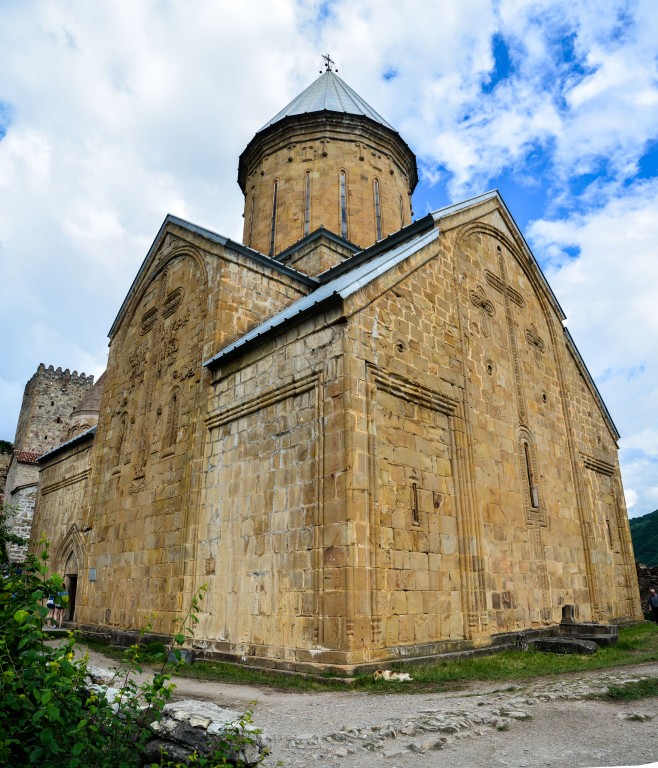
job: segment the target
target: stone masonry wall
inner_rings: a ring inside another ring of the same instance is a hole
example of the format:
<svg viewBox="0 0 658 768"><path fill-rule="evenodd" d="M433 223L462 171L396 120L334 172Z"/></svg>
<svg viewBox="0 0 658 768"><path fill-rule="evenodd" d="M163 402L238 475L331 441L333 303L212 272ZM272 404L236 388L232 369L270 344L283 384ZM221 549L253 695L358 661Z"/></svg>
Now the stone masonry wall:
<svg viewBox="0 0 658 768"><path fill-rule="evenodd" d="M346 178L347 239L363 248L373 244L411 222L410 182L405 170L397 163L390 149L385 147L374 131L360 141L352 134L323 126L320 130L299 131L261 157L249 172L245 197L244 229L243 240L245 244L266 254L270 251L275 181L277 185L277 201L274 256L284 250L304 236L306 189L310 189L309 232L323 227L342 237L340 175L344 171ZM381 232L378 239L375 210L375 179L379 186Z"/></svg>
<svg viewBox="0 0 658 768"><path fill-rule="evenodd" d="M31 451L40 454L61 443L66 439L68 428L68 420L73 410L93 384L94 377L51 366L40 364L35 374L26 385L15 440L15 450Z"/></svg>
<svg viewBox="0 0 658 768"><path fill-rule="evenodd" d="M622 528L626 510L621 509L616 451L599 404L590 399L587 411L567 421L580 376L562 335L559 321L532 274L519 261L515 245L495 214L476 226L444 234L438 256L415 272L413 263L403 265L410 275L400 280L390 273L353 300L366 306L349 324L354 359L350 391L366 395L354 398L356 427L349 466L370 468L365 476L353 472L354 482L371 505L363 507L364 522L370 519L372 636L375 648L401 647L430 650L432 641L453 641L559 622L563 603L575 603L581 620L638 617L629 537ZM602 433L613 461L594 468L609 484L579 496L575 486L586 485L588 468L594 464L577 449L580 432ZM599 506L610 508L615 527L609 535ZM597 601L596 582L608 600ZM422 252L411 260L420 263Z"/></svg>
<svg viewBox="0 0 658 768"><path fill-rule="evenodd" d="M8 472L5 490L5 502L16 512L11 519L11 531L25 540L29 539L33 512L38 482L38 466L32 462L19 461L14 454ZM23 561L27 552L27 545L17 545L13 544L8 546L8 554L10 562L19 563Z"/></svg>
<svg viewBox="0 0 658 768"><path fill-rule="evenodd" d="M6 484L7 476L11 462L12 458L12 451L2 452L0 450L0 496L2 496Z"/></svg>
<svg viewBox="0 0 658 768"><path fill-rule="evenodd" d="M208 603L199 627L200 648L237 655L290 661L346 662L346 631L351 535L346 522L342 484L344 462L340 389L342 326L323 327L317 320L290 335L283 346L270 345L217 373L208 417L207 473L198 532L197 579L208 583Z"/></svg>
<svg viewBox="0 0 658 768"><path fill-rule="evenodd" d="M92 451L88 498L82 515L89 568L96 568L96 582L81 579L77 607L77 620L83 624L134 630L152 621L154 631L171 632L176 618L200 583L194 580L194 557L200 493L203 483L203 443L206 433L204 421L208 381L201 362L223 344L246 332L264 316L300 296L304 289L291 278L173 225L128 298L112 336L100 417Z"/></svg>
<svg viewBox="0 0 658 768"><path fill-rule="evenodd" d="M40 466L39 489L35 506L31 537L32 549L43 536L50 543L50 569L62 575L81 572L86 573L88 553L84 540L88 533L81 532L81 518L87 499L91 452L93 437L88 436L75 442L43 461Z"/></svg>
<svg viewBox="0 0 658 768"><path fill-rule="evenodd" d="M477 222L461 227L442 222L442 237L352 296L344 308L347 319L341 348L335 324L323 329L318 317L216 373L215 396L210 405L205 527L200 528L199 578L210 578L212 606L202 620L200 648L239 655L346 665L487 644L491 635L559 623L563 604L575 604L581 620L637 617L625 538L608 539L597 504L610 505L617 468L611 464L609 489L594 487L586 495L588 467L581 454L579 434L605 430L610 454L615 448L599 404L591 399L582 414L572 410L581 371L568 348L556 308L531 267L522 261L511 232L493 207L484 207ZM595 577L609 600L596 603ZM315 538L302 524L315 519ZM317 474L315 498L309 480Z"/></svg>

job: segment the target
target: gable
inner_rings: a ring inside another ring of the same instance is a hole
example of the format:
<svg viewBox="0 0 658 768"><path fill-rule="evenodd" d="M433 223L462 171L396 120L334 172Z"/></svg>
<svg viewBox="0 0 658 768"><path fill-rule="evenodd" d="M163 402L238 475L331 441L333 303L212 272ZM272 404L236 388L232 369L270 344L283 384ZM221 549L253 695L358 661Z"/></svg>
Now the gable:
<svg viewBox="0 0 658 768"><path fill-rule="evenodd" d="M278 278L298 289L301 294L317 285L317 281L290 267L222 236L173 216L168 215L162 225L141 266L123 302L108 334L112 340L127 317L132 315L136 303L142 295L154 268L161 269L172 253L179 252L184 249L201 264L202 257L226 255L229 251L251 268L274 279ZM204 279L208 278L207 272Z"/></svg>

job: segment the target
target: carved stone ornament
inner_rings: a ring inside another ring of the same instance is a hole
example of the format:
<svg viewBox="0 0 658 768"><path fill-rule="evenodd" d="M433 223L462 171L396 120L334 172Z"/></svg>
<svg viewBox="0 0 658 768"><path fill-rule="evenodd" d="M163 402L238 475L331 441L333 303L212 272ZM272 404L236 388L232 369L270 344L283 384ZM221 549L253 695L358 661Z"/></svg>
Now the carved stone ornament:
<svg viewBox="0 0 658 768"><path fill-rule="evenodd" d="M130 374L131 386L143 378L146 362L147 346L143 344L135 349L130 355L129 360L131 369Z"/></svg>
<svg viewBox="0 0 658 768"><path fill-rule="evenodd" d="M485 337L489 337L489 318L494 316L495 308L491 301L487 299L482 287L478 286L476 290L471 290L469 294L472 304L479 309L480 317L480 326Z"/></svg>
<svg viewBox="0 0 658 768"><path fill-rule="evenodd" d="M536 328L533 323L525 332L526 339L530 345L534 348L535 360L537 365L540 366L543 352L545 351L545 344L543 340L539 335Z"/></svg>
<svg viewBox="0 0 658 768"><path fill-rule="evenodd" d="M184 287L178 287L167 296L162 310L162 314L165 318L171 315L178 308L182 301L184 296Z"/></svg>

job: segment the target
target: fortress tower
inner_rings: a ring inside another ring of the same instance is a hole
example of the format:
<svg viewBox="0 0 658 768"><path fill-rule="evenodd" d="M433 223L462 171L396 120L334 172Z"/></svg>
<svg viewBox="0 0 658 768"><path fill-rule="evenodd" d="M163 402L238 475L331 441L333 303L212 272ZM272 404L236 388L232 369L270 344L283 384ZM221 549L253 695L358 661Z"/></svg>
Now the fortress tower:
<svg viewBox="0 0 658 768"><path fill-rule="evenodd" d="M7 474L4 493L4 501L17 509L13 532L25 538L29 538L39 476L37 461L39 456L66 440L69 435L71 413L88 392L93 388L94 377L59 367L55 369L52 365L48 367L41 363L36 372L26 384L14 444L14 450ZM9 553L10 561L21 562L25 555L25 548L12 546Z"/></svg>

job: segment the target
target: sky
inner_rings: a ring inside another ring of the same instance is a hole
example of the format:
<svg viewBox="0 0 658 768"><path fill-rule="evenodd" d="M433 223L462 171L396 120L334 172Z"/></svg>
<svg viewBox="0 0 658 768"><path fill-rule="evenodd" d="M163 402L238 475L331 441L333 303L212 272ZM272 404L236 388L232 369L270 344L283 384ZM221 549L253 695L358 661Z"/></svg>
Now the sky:
<svg viewBox="0 0 658 768"><path fill-rule="evenodd" d="M41 362L99 376L107 360L107 331L167 212L241 241L243 200L236 181L238 156L257 130L320 74L323 53L330 53L340 76L401 133L418 156L420 180L413 202L416 216L497 187L544 271L567 316L567 324L621 434L620 458L629 514L637 517L658 508L658 8L654 0L525 0L406 0L104 0L0 0L0 439L13 440L24 386Z"/></svg>

